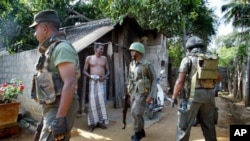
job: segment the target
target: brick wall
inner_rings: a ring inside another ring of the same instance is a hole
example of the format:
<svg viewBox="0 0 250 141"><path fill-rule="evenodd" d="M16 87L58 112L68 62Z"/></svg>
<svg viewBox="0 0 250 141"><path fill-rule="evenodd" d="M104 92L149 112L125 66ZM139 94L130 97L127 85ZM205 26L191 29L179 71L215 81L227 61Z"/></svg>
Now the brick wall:
<svg viewBox="0 0 250 141"><path fill-rule="evenodd" d="M41 108L39 104L35 102L30 98L30 94L32 85L32 79L33 75L36 71L35 70L35 65L37 60L39 56L37 49L26 51L17 54L0 56L0 83L9 82L12 78L16 78L21 80L24 82L25 88L24 93L18 97L18 99L21 103L21 108L29 112L34 119L39 120L41 116Z"/></svg>

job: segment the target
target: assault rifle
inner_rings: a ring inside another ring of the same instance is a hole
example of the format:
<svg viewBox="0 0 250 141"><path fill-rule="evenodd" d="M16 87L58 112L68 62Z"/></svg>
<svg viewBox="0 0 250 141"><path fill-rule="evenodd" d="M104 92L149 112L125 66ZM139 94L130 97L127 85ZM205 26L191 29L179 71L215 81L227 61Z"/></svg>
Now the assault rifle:
<svg viewBox="0 0 250 141"><path fill-rule="evenodd" d="M38 123L35 134L33 138L33 141L39 141L40 136L43 126L43 118L39 121L39 125Z"/></svg>
<svg viewBox="0 0 250 141"><path fill-rule="evenodd" d="M126 127L126 118L128 107L129 109L131 105L130 104L130 96L127 91L127 88L126 90L124 102L123 115L123 121L124 127L121 129L125 129Z"/></svg>

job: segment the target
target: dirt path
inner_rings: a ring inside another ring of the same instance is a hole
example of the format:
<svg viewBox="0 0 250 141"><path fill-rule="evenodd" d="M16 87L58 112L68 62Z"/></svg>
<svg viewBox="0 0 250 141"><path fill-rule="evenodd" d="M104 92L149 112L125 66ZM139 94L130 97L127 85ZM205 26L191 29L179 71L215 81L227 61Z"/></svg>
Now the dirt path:
<svg viewBox="0 0 250 141"><path fill-rule="evenodd" d="M78 117L73 128L71 141L130 141L130 137L133 133L132 128L132 121L129 113L128 112L127 129L122 129L123 125L121 121L122 109L111 109L107 112L109 112L112 117L110 120L110 124L108 125L108 129L104 130L99 128L95 129L93 133L86 132L88 128L87 123L87 116L85 115ZM144 138L140 141L174 141L175 139L177 110L175 107L174 109L169 106L169 103L167 103L165 108L161 112L157 113L155 120L151 120L145 118L146 129L145 127L146 134L146 138ZM243 108L241 103L233 104L229 96L220 97L216 98L217 107L219 107L219 121L216 127L217 133L217 137L218 141L229 141L229 125L236 123L240 124L242 121L247 122L247 120L243 120L250 117L250 113ZM7 141L32 141L32 136L33 136L31 131L22 130L20 134L4 140ZM204 141L203 135L200 126L197 126L192 128L191 134L190 141ZM238 119L240 120L235 120L234 115Z"/></svg>

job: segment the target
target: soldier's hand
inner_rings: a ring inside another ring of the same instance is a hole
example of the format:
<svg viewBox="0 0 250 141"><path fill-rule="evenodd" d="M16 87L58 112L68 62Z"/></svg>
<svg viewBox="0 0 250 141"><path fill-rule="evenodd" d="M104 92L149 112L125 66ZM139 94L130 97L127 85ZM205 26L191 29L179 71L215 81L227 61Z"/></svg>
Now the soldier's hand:
<svg viewBox="0 0 250 141"><path fill-rule="evenodd" d="M68 131L66 118L64 117L57 117L59 118L55 118L51 123L49 127L50 132L52 132L53 137L54 135L54 140L57 141L63 140L65 136Z"/></svg>
<svg viewBox="0 0 250 141"><path fill-rule="evenodd" d="M171 99L171 107L174 108L174 106L178 104L176 97L175 99Z"/></svg>

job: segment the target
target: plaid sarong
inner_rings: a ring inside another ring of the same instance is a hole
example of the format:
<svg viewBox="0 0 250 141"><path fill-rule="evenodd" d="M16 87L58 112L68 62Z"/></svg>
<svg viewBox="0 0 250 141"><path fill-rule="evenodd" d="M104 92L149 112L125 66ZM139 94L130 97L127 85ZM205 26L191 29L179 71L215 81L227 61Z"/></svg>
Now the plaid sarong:
<svg viewBox="0 0 250 141"><path fill-rule="evenodd" d="M94 80L90 80L89 83L89 96L88 113L88 125L95 125L99 122L103 122L102 123L107 120L108 120L106 106L106 83L104 82L98 82L100 81L95 82Z"/></svg>

